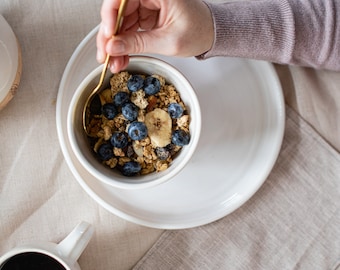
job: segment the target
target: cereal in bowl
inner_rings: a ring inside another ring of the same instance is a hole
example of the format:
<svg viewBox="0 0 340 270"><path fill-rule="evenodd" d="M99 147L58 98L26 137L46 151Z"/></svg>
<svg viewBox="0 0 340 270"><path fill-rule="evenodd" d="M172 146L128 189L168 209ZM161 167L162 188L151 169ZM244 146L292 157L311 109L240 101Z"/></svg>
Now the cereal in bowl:
<svg viewBox="0 0 340 270"><path fill-rule="evenodd" d="M90 122L88 128L88 136L91 147L99 160L104 164L113 169L117 169L125 176L143 175L166 170L179 151L190 142L189 128L190 118L187 109L178 92L173 85L167 83L164 78L158 75L131 74L125 70L112 76L110 80L110 87L102 91L93 100L90 106Z"/></svg>

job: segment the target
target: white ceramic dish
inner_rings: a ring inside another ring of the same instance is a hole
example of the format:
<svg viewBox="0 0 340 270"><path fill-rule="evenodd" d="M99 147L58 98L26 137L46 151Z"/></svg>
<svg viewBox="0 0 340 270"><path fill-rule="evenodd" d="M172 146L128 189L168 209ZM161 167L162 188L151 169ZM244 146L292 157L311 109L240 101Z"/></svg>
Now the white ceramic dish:
<svg viewBox="0 0 340 270"><path fill-rule="evenodd" d="M20 80L21 72L21 55L20 48L17 41L16 37L13 31L10 26L4 18L4 17L0 15L0 110L5 107L15 94Z"/></svg>
<svg viewBox="0 0 340 270"><path fill-rule="evenodd" d="M91 197L110 212L129 221L149 227L167 229L182 229L206 224L226 216L241 206L260 188L272 169L280 150L284 132L285 114L283 97L281 87L274 69L270 63L242 59L218 58L202 61L191 58L184 59L160 57L176 67L189 79L197 93L202 113L202 128L200 140L196 151L187 167L171 181L155 187L141 190L123 190L108 186L96 179L82 168L72 152L67 137L67 111L72 95L81 82L90 71L98 65L95 59L96 51L95 39L98 28L95 28L80 44L72 56L64 72L60 85L57 101L57 129L61 147L67 163L78 182Z"/></svg>
<svg viewBox="0 0 340 270"><path fill-rule="evenodd" d="M68 124L67 128L68 134L68 140L71 146L72 151L85 169L97 179L108 185L119 188L126 189L139 189L152 187L163 183L170 180L178 174L186 165L190 160L196 149L199 140L201 128L201 117L200 106L195 92L191 85L181 73L172 66L165 62L152 57L138 56L134 56L130 58L129 66L125 70L139 74L156 74L161 76L169 83L175 86L191 117L190 126L190 140L189 144L184 146L171 163L169 167L165 171L130 177L123 176L117 169L111 169L107 166L102 165L95 156L89 146L88 139L83 129L82 121L83 109L89 95L97 85L104 66L102 64L95 69L84 79L75 92L70 103L68 117ZM102 88L102 90L108 87L112 73L107 71Z"/></svg>

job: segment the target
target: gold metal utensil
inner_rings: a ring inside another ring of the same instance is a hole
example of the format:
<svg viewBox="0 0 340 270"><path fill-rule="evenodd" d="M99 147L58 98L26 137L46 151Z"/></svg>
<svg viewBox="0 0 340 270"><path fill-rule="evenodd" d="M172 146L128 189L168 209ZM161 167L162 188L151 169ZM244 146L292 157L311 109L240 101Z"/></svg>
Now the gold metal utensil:
<svg viewBox="0 0 340 270"><path fill-rule="evenodd" d="M86 101L85 104L83 111L83 115L82 119L84 131L88 134L87 129L87 117L89 114L89 107L93 98L97 93L101 87L103 83L109 63L110 57L109 53L108 55L107 53L103 68L98 85L93 89ZM123 18L127 4L128 0L122 0L118 11L116 24L115 27L113 36L117 35L119 32L122 25Z"/></svg>

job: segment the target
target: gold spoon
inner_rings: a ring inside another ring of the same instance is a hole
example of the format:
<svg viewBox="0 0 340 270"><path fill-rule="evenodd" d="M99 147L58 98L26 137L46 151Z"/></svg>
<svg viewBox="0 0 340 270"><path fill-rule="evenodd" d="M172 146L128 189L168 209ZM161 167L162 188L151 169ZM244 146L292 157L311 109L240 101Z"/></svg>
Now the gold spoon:
<svg viewBox="0 0 340 270"><path fill-rule="evenodd" d="M82 119L84 131L88 134L87 129L87 124L86 120L89 112L88 111L90 105L93 98L101 87L103 83L105 77L109 62L110 56L111 55L107 54L106 57L103 68L98 85L93 89L86 101L85 104L83 111L83 117ZM119 7L116 24L115 27L113 36L117 35L122 25L123 18L127 4L128 0L122 0Z"/></svg>

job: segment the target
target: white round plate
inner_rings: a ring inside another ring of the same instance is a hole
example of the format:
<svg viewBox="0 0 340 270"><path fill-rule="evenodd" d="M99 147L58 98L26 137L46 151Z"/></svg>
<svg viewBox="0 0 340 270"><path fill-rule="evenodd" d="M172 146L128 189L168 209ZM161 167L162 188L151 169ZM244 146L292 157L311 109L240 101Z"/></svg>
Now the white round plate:
<svg viewBox="0 0 340 270"><path fill-rule="evenodd" d="M3 16L0 15L0 110L4 107L14 95L21 75L17 73L22 71L21 70L20 56L19 54L20 50L17 41L16 37L12 29Z"/></svg>
<svg viewBox="0 0 340 270"><path fill-rule="evenodd" d="M61 147L66 160L72 172L80 184L91 197L101 205L114 214L129 221L149 227L165 229L183 229L206 224L219 219L229 214L246 202L260 187L272 169L280 150L284 132L285 112L282 90L274 69L270 63L242 59L226 58L214 58L200 62L194 58L178 58L155 56L172 64L185 74L197 92L202 112L202 128L201 137L196 151L187 167L173 179L166 183L152 188L137 190L122 190L104 184L96 179L81 167L71 150L67 136L66 123L68 107L72 96L77 87L89 72L99 64L95 61L96 49L95 39L98 28L94 28L80 44L72 56L64 72L60 85L57 101L57 129Z"/></svg>

